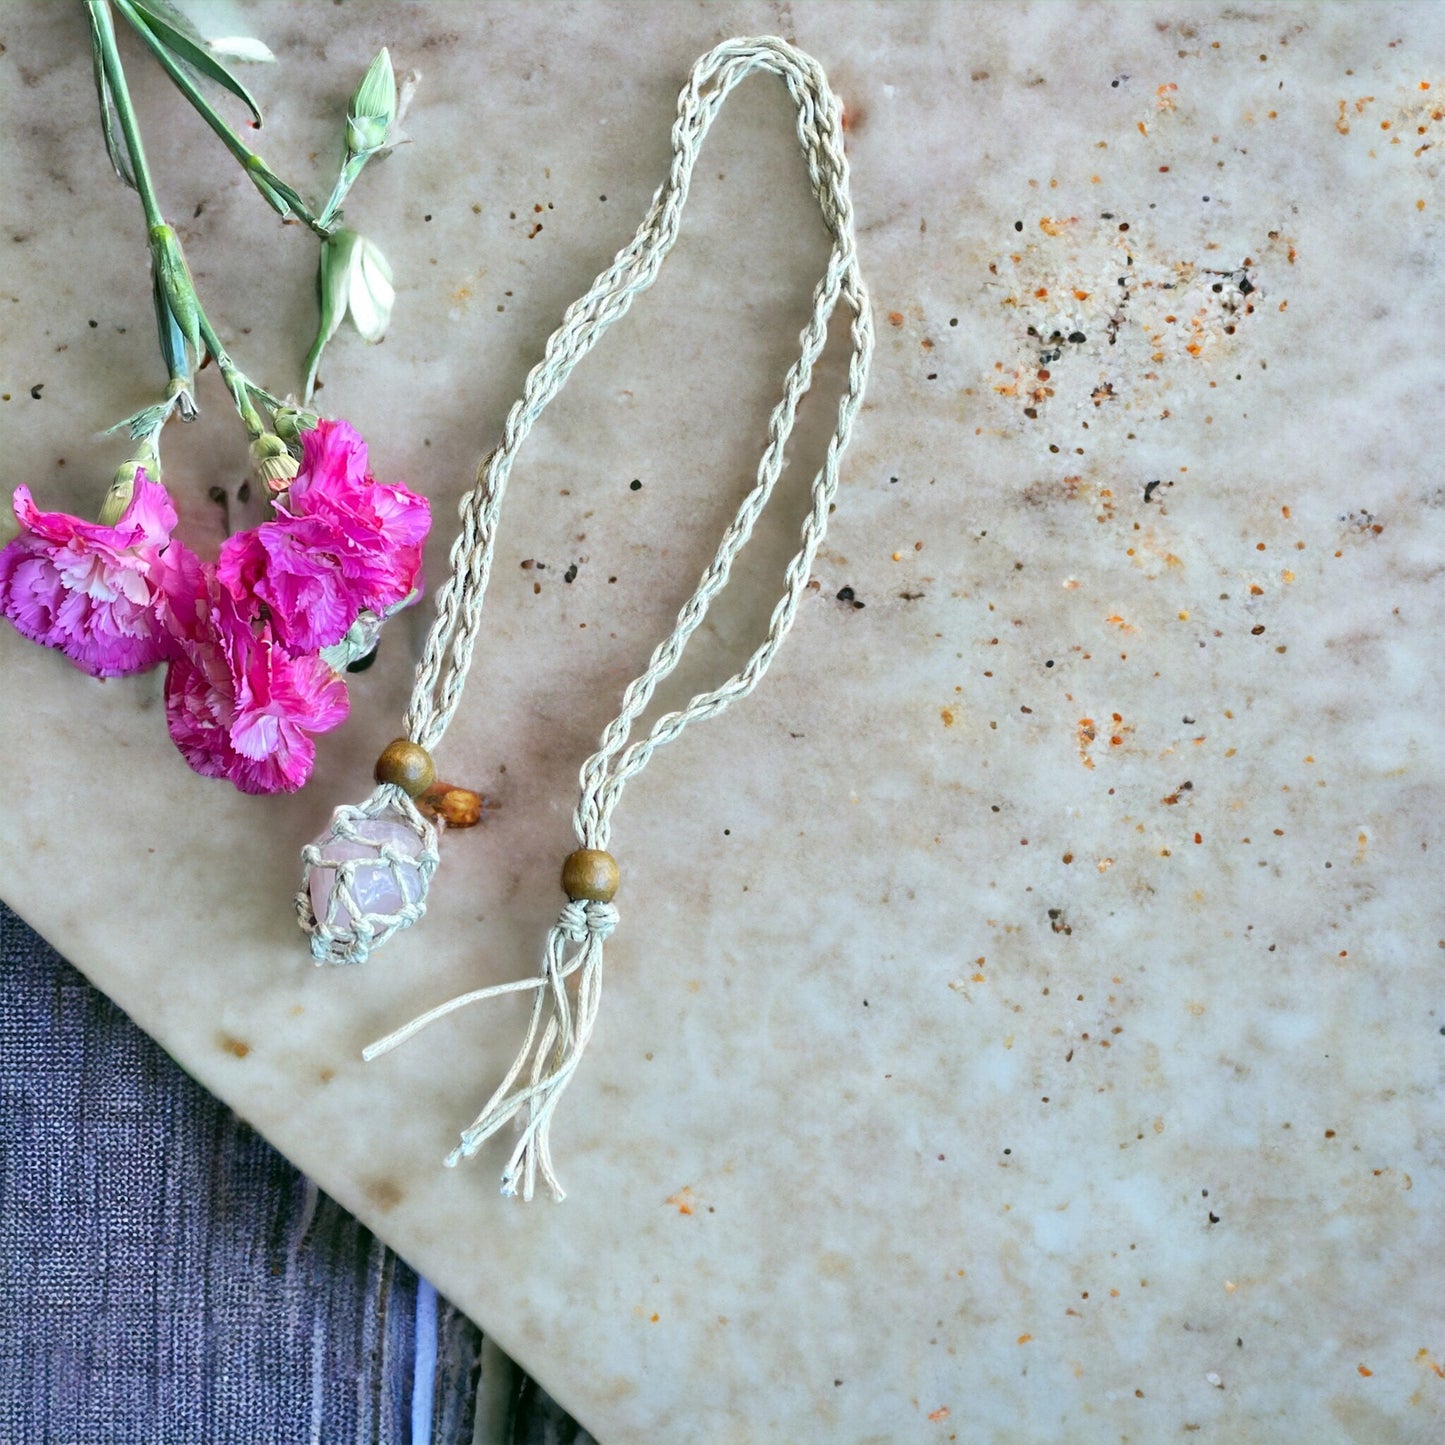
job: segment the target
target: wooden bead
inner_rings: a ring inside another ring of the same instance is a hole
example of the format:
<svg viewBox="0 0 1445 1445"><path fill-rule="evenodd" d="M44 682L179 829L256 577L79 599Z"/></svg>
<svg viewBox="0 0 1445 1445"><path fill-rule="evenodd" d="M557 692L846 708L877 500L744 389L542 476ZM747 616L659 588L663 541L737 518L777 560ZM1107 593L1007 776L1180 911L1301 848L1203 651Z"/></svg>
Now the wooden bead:
<svg viewBox="0 0 1445 1445"><path fill-rule="evenodd" d="M488 808L488 800L476 791L438 780L417 796L417 803L423 812L442 821L452 830L468 828L478 824Z"/></svg>
<svg viewBox="0 0 1445 1445"><path fill-rule="evenodd" d="M562 873L562 889L571 900L610 902L617 892L620 878L617 862L608 852L594 849L579 849L570 854L564 862Z"/></svg>
<svg viewBox="0 0 1445 1445"><path fill-rule="evenodd" d="M414 798L425 791L435 779L434 764L428 752L417 744L405 738L397 738L386 747L376 762L373 775L378 783L395 785Z"/></svg>

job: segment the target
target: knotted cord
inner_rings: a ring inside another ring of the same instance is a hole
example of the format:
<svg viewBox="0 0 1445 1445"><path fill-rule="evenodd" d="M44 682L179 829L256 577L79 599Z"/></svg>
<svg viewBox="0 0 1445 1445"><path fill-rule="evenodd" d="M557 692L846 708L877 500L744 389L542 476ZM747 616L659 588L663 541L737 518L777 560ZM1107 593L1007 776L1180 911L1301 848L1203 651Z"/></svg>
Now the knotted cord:
<svg viewBox="0 0 1445 1445"><path fill-rule="evenodd" d="M461 504L462 529L450 552L451 574L441 591L406 716L407 737L426 750L437 744L458 707L477 638L501 505L514 459L538 418L583 357L655 279L674 242L701 145L728 94L755 70L781 76L796 107L796 131L832 246L800 344L771 417L756 480L725 531L715 555L644 670L625 688L619 712L602 734L599 748L582 766L574 828L582 849L606 853L613 815L627 782L691 723L714 716L753 691L775 656L797 613L839 483L839 463L861 403L873 342L869 302L858 268L840 105L817 62L779 38L727 40L699 60L679 98L670 170L636 234L583 297L569 307L506 419L501 443L479 467L476 485ZM526 1118L503 1177L503 1192L531 1199L538 1170L557 1199L563 1196L551 1160L549 1129L554 1110L591 1037L600 999L604 943L619 919L609 895L570 898L548 936L540 972L534 978L473 991L433 1009L364 1051L367 1060L380 1055L452 1010L485 998L530 989L536 992L526 1038L510 1070L446 1162L453 1166L519 1114ZM848 312L851 353L835 426L811 488L811 505L764 638L734 675L657 719L643 736L632 738L634 726L724 586L783 470L785 448L840 301ZM383 784L370 803L396 792Z"/></svg>

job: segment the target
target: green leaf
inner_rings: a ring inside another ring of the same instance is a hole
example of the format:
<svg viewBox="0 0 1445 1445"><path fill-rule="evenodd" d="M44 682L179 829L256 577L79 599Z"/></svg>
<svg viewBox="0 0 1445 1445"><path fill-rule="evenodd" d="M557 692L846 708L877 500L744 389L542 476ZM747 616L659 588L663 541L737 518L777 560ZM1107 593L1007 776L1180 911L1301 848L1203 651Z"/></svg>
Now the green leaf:
<svg viewBox="0 0 1445 1445"><path fill-rule="evenodd" d="M201 356L200 311L192 280L179 241L173 228L165 223L151 228L149 237L154 277L170 315L196 355Z"/></svg>
<svg viewBox="0 0 1445 1445"><path fill-rule="evenodd" d="M170 404L156 404L144 408L107 429L102 435L111 435L124 430L132 440L139 440L157 431L165 421L171 409Z"/></svg>
<svg viewBox="0 0 1445 1445"><path fill-rule="evenodd" d="M101 124L109 158L118 176L134 189L135 181L127 153L117 134L118 120L109 82L104 69L104 60L99 38L92 23L91 31L94 77L99 103Z"/></svg>
<svg viewBox="0 0 1445 1445"><path fill-rule="evenodd" d="M186 18L165 0L115 0L118 7L132 26L138 30L145 28L177 58L224 88L245 104L258 128L262 125L262 115L256 102L247 89L207 48L204 40Z"/></svg>
<svg viewBox="0 0 1445 1445"><path fill-rule="evenodd" d="M153 301L161 351L170 377L188 377L191 369L187 348L187 339L168 301L162 284L159 269L152 267Z"/></svg>

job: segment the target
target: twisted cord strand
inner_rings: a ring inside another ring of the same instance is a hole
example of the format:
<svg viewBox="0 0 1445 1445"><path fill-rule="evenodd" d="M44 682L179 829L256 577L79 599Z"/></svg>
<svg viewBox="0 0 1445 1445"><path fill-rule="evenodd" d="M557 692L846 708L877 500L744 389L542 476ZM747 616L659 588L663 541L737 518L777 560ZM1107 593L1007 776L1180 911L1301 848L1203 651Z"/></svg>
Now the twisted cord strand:
<svg viewBox="0 0 1445 1445"><path fill-rule="evenodd" d="M462 528L450 552L451 575L441 590L406 717L408 736L429 750L440 740L459 703L478 634L499 514L514 458L539 417L582 358L653 282L675 240L701 144L732 88L756 70L780 75L795 103L797 136L832 245L800 343L800 354L786 374L753 485L723 535L716 553L645 668L625 689L618 715L605 727L598 749L582 766L574 829L583 848L606 850L613 814L628 780L690 724L716 715L752 691L771 664L797 614L838 486L840 461L861 403L874 341L869 301L858 266L840 107L816 61L774 36L724 42L699 60L679 97L669 172L633 239L564 315L505 421L501 443L478 468L476 484L460 504ZM612 903L572 900L566 904L548 937L538 977L474 991L434 1008L364 1051L373 1059L443 1015L472 1001L532 988L533 1004L523 1044L509 1070L447 1160L449 1166L472 1154L514 1117L525 1119L503 1175L503 1192L532 1197L538 1172L558 1200L563 1196L552 1161L549 1123L593 1033L601 994L604 944L619 920ZM643 737L632 739L633 728L726 583L785 466L785 449L840 302L849 314L850 356L846 383L800 533L800 547L784 571L784 589L762 641L733 676L656 719Z"/></svg>

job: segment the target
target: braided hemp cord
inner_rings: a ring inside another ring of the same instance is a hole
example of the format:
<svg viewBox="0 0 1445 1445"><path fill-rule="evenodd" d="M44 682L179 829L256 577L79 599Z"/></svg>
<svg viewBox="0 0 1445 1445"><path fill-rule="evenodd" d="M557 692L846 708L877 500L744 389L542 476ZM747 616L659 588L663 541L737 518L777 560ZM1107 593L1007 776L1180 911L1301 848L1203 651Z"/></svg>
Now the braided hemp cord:
<svg viewBox="0 0 1445 1445"><path fill-rule="evenodd" d="M670 171L632 241L567 312L505 421L502 444L480 466L476 486L461 505L462 529L451 551L452 575L441 591L405 721L410 738L429 750L440 739L460 700L479 627L498 517L513 460L542 411L597 340L654 280L675 239L701 144L729 92L754 70L782 77L796 106L796 127L812 186L833 244L795 360L769 421L769 439L756 478L670 633L624 692L621 708L580 772L581 793L573 824L583 848L606 850L614 811L628 780L691 723L716 715L752 691L768 668L796 615L838 486L840 459L861 403L873 342L869 304L858 266L840 107L817 63L779 38L725 41L698 62L679 98ZM762 642L732 677L656 720L646 735L632 741L632 729L723 587L784 467L784 450L840 300L849 311L851 350L846 386L801 531L800 547L785 571L785 587ZM440 1005L364 1051L371 1059L462 1004L504 993L534 988L534 1004L524 1044L509 1071L447 1162L454 1165L524 1110L527 1118L503 1176L503 1192L531 1198L538 1169L556 1197L563 1197L550 1157L549 1120L591 1036L600 999L603 944L618 922L612 903L575 900L565 905L548 939L539 977L475 991Z"/></svg>

